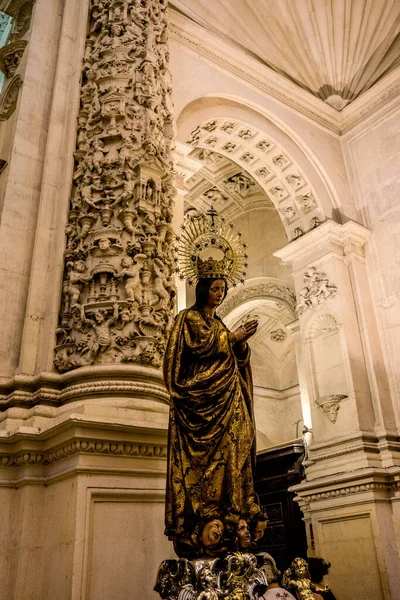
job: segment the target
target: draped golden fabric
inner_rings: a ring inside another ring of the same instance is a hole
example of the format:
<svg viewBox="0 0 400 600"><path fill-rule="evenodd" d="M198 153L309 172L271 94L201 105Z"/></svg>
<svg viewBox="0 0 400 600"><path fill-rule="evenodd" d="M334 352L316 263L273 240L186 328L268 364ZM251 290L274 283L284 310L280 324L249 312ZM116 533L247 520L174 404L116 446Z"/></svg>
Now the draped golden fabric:
<svg viewBox="0 0 400 600"><path fill-rule="evenodd" d="M250 351L247 345L233 344L234 338L219 318L212 318L195 309L186 309L178 315L167 346L164 362L164 379L171 397L168 452L166 511L166 535L174 539L187 533L199 519L215 514L224 519L236 520L242 515L250 517L260 510L254 502L253 472L255 456L255 431L252 401L252 384L249 360Z"/></svg>

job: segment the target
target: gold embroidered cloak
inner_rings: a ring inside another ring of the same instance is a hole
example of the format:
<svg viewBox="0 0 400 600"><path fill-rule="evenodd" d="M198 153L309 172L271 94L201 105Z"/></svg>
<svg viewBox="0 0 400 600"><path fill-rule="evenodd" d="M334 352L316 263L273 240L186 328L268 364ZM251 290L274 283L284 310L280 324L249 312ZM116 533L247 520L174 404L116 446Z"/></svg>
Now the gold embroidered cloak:
<svg viewBox="0 0 400 600"><path fill-rule="evenodd" d="M255 430L252 397L252 381L249 361L250 350L246 344L234 344L235 339L219 318L212 318L195 309L187 309L179 312L169 339L164 360L164 379L171 398L169 430L166 505L166 534L172 539L190 533L190 529L202 518L214 514L223 519L236 521L241 516L251 517L260 510L254 501L253 473L255 457Z"/></svg>

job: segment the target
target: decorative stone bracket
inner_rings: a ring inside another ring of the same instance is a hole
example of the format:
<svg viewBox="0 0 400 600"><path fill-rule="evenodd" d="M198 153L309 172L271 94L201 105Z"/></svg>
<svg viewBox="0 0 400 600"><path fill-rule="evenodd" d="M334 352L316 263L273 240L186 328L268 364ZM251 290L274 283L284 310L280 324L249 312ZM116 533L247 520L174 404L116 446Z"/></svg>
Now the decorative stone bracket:
<svg viewBox="0 0 400 600"><path fill-rule="evenodd" d="M322 409L332 423L336 423L339 409L340 407L340 403L343 399L347 398L347 395L332 394L326 395L320 398L316 399L315 403Z"/></svg>

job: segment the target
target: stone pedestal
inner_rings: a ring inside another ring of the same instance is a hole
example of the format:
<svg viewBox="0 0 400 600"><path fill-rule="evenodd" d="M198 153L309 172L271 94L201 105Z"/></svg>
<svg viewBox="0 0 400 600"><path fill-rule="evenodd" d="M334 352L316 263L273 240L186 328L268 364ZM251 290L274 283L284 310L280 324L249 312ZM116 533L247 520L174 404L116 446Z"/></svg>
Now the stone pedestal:
<svg viewBox="0 0 400 600"><path fill-rule="evenodd" d="M341 225L328 221L275 254L292 266L298 302L299 324L291 326L297 337L297 354L305 373L305 380L300 382L305 424L313 430L309 440L305 481L293 487L305 517L310 552L331 561L330 580L337 597L350 597L362 600L368 597L396 599L399 587L398 564L400 532L396 516L400 468L397 409L389 390L379 335L368 283L368 265L363 251L370 233L354 221Z"/></svg>
<svg viewBox="0 0 400 600"><path fill-rule="evenodd" d="M101 384L92 369L80 374L63 392L66 403L62 408L41 404L27 411L21 408L8 409L0 433L0 499L3 515L0 558L1 600L13 599L106 600L113 598L157 598L153 589L158 566L163 559L174 557L172 546L163 535L165 484L167 407L158 372L147 373L144 367L140 372L103 372Z"/></svg>

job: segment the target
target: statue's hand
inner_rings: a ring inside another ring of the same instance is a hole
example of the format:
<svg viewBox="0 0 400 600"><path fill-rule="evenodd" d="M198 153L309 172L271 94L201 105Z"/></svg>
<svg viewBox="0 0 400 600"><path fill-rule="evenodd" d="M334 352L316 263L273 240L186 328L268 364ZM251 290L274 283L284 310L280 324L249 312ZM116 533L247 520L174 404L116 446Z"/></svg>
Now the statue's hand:
<svg viewBox="0 0 400 600"><path fill-rule="evenodd" d="M255 334L258 326L258 321L254 319L247 322L239 327L233 332L236 338L236 342L241 342L245 341Z"/></svg>

